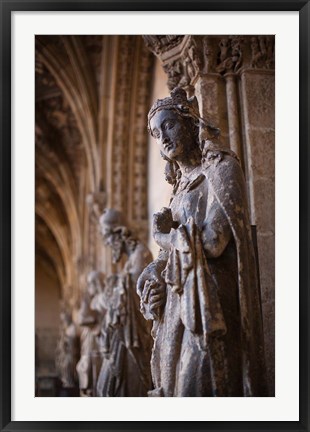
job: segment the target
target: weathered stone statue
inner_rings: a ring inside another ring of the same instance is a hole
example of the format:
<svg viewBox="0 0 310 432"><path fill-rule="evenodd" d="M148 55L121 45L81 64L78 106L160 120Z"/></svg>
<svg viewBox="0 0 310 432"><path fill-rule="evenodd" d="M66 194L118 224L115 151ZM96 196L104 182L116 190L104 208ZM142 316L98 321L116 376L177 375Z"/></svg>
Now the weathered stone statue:
<svg viewBox="0 0 310 432"><path fill-rule="evenodd" d="M99 311L91 309L91 303L96 296L100 295L103 290L105 276L103 273L96 271L91 271L87 277L87 289L82 299L78 317L78 322L82 329L80 337L81 351L81 356L77 366L77 371L79 380L80 394L82 396L90 396L94 395L94 391L96 384L95 368L99 355L97 343L97 337L100 332L102 316Z"/></svg>
<svg viewBox="0 0 310 432"><path fill-rule="evenodd" d="M106 357L102 365L97 388L101 396L146 396L148 391L152 388L152 384L150 368L150 362L152 343L149 324L144 319L140 312L139 297L136 292L136 285L138 277L147 264L153 259L149 251L125 226L120 213L113 209L106 209L100 218L100 226L105 244L111 247L114 263L118 262L123 255L127 255L127 260L122 271L117 276L113 275L109 280L110 297L100 303L107 309L105 320L105 344Z"/></svg>
<svg viewBox="0 0 310 432"><path fill-rule="evenodd" d="M102 358L102 362L97 382L96 391L96 396L113 396L113 390L114 384L121 372L118 368L123 366L121 362L115 364L115 355L118 351L119 346L122 346L123 340L122 331L118 331L120 326L126 313L126 309L123 301L122 290L119 290L119 283L120 277L116 273L107 277L105 291L93 299L91 306L93 309L104 315L102 322L101 330L98 339L98 344Z"/></svg>
<svg viewBox="0 0 310 432"><path fill-rule="evenodd" d="M152 319L154 343L151 364L155 389L148 394L152 396L266 396L263 340L256 267L247 208L244 177L238 160L234 153L221 145L218 138L219 130L207 125L200 117L196 98L187 99L184 89L176 88L168 98L156 101L149 113L148 124L150 132L156 139L163 157L167 160L166 179L174 185L170 206L153 215L153 237L161 249L158 258L147 266L139 278L137 287L141 300L141 309L146 319Z"/></svg>
<svg viewBox="0 0 310 432"><path fill-rule="evenodd" d="M60 329L60 336L56 350L56 370L62 383L62 387L68 389L76 388L78 384L77 379L76 367L79 357L79 338L77 329L72 319L71 313L67 310L63 310L60 315L61 326Z"/></svg>

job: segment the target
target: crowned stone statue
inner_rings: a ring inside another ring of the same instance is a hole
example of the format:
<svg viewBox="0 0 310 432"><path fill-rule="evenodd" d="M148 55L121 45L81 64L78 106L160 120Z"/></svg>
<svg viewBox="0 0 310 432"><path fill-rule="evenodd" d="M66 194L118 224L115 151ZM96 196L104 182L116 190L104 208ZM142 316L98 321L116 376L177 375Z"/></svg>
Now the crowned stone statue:
<svg viewBox="0 0 310 432"><path fill-rule="evenodd" d="M258 287L256 265L247 206L245 182L240 164L236 155L220 143L218 130L200 117L196 98L187 99L186 91L176 87L169 97L155 102L148 115L148 129L157 142L162 155L167 162L166 178L174 187L169 205L153 216L153 236L160 249L159 257L147 266L139 278L137 288L141 301L141 310L147 320L153 320L153 331L154 342L151 365L154 388L148 395L153 396L266 396L263 332Z"/></svg>

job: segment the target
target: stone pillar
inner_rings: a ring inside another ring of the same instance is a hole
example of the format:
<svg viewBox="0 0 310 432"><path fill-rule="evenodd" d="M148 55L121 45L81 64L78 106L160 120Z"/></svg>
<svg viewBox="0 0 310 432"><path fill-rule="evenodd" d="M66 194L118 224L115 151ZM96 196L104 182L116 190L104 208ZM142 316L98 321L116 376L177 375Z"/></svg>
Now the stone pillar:
<svg viewBox="0 0 310 432"><path fill-rule="evenodd" d="M213 125L220 128L221 132L221 141L229 147L229 136L227 112L227 108L225 84L225 80L221 75L214 73L208 73L199 77L195 86L195 94L198 100L201 116L209 121Z"/></svg>
<svg viewBox="0 0 310 432"><path fill-rule="evenodd" d="M238 156L241 161L243 160L240 125L240 118L238 98L238 89L237 78L236 74L232 73L225 74L226 84L227 108L228 117L229 133L229 139L230 147Z"/></svg>
<svg viewBox="0 0 310 432"><path fill-rule="evenodd" d="M275 280L274 276L275 268L274 256L275 240L275 222L274 218L275 204L275 121L274 98L275 93L274 84L274 71L263 69L248 69L241 72L241 87L245 140L246 162L245 167L250 199L251 221L257 228L257 235L259 259L261 293L267 365L270 385L270 389L274 389L274 350L275 328L274 317L275 297L274 288Z"/></svg>

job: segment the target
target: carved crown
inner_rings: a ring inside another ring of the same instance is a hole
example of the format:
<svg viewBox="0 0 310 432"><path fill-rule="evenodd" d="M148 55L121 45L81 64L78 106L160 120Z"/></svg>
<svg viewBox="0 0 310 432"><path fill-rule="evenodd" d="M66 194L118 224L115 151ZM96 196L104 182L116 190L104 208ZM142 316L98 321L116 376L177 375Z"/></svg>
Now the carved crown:
<svg viewBox="0 0 310 432"><path fill-rule="evenodd" d="M175 110L184 116L192 117L196 119L200 119L198 102L196 96L187 99L186 91L179 87L176 87L170 94L170 96L163 99L159 99L154 103L149 112L148 117L148 127L150 131L150 122L153 116L159 111L165 109L171 109Z"/></svg>

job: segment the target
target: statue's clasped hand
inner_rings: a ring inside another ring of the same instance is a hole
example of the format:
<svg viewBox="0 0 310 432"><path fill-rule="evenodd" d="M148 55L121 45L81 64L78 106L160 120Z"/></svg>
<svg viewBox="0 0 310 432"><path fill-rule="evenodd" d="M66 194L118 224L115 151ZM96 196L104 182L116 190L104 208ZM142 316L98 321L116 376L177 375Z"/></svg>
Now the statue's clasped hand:
<svg viewBox="0 0 310 432"><path fill-rule="evenodd" d="M149 311L148 312L151 318L155 319L159 319L160 315L160 311L166 300L166 293L165 284L157 279L146 280L144 287L141 298L142 303L143 301L145 311Z"/></svg>
<svg viewBox="0 0 310 432"><path fill-rule="evenodd" d="M175 223L173 220L172 216L171 209L167 207L163 207L160 212L155 213L153 216L153 227L154 233L159 233L168 234L171 230L171 229L175 227Z"/></svg>
<svg viewBox="0 0 310 432"><path fill-rule="evenodd" d="M153 262L150 266L148 266L140 276L137 283L137 290L141 300L141 311L146 319L159 319L160 314L162 307L165 303L166 299L166 289L165 282L156 266L155 267Z"/></svg>

